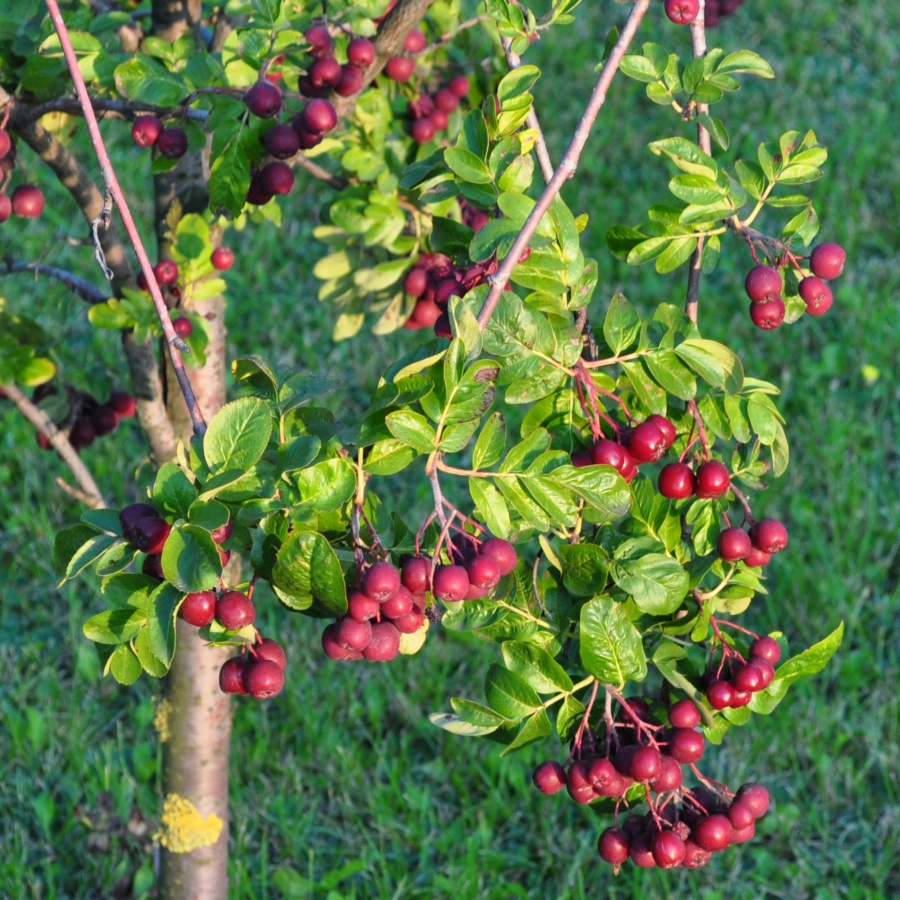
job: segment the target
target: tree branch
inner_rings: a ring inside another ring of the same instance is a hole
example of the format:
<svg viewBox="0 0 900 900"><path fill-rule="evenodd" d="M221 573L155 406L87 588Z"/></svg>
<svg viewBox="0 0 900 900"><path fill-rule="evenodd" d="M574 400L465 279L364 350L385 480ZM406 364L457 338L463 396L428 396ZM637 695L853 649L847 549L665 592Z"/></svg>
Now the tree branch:
<svg viewBox="0 0 900 900"><path fill-rule="evenodd" d="M86 280L68 271L61 268L40 263L28 263L19 261L5 260L2 265L5 266L5 270L0 269L0 276L14 274L27 271L34 272L36 277L42 273L60 281L74 293L79 298L91 304L97 304L106 302L110 295Z"/></svg>
<svg viewBox="0 0 900 900"><path fill-rule="evenodd" d="M128 118L135 113L153 113L162 116L173 114L171 108L158 106L139 101L130 101L91 97L91 105L96 114L113 113L106 118ZM76 115L83 115L83 109L78 98L64 97L29 106L24 104L20 100L17 104L19 122L24 124L36 121L50 112L63 112ZM208 110L196 109L187 109L182 112L186 118L203 122L209 115Z"/></svg>
<svg viewBox="0 0 900 900"><path fill-rule="evenodd" d="M157 283L153 269L108 156L91 103L65 23L56 0L44 0L60 41L73 82L83 110L85 119L106 186L117 206L121 219L138 259L163 329L175 374L191 415L195 433L202 435L206 429L206 423L195 398L181 358L180 348L186 347L174 330L170 315Z"/></svg>
<svg viewBox="0 0 900 900"><path fill-rule="evenodd" d="M65 433L59 430L40 408L29 399L16 385L3 383L0 387L26 420L41 434L46 438L68 467L80 488L79 498L93 508L102 508L106 505L99 488L87 467L69 441ZM70 493L72 489L67 487Z"/></svg>
<svg viewBox="0 0 900 900"><path fill-rule="evenodd" d="M535 230L554 199L559 193L565 181L575 173L579 159L589 136L592 127L606 99L607 92L622 59L631 43L650 4L650 0L636 0L620 35L604 65L574 136L559 166L532 211L498 271L491 277L492 287L478 315L479 327L484 330L498 303L503 290Z"/></svg>
<svg viewBox="0 0 900 900"><path fill-rule="evenodd" d="M296 155L293 161L299 166L311 174L316 178L324 181L337 190L341 190L347 186L347 182L329 172L324 168L300 153Z"/></svg>

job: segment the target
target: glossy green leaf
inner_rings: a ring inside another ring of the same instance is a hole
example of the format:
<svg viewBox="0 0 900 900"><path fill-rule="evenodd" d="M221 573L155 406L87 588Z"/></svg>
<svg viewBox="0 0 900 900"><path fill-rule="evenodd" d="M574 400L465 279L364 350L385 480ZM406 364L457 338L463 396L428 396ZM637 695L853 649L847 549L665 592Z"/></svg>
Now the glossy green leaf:
<svg viewBox="0 0 900 900"><path fill-rule="evenodd" d="M521 678L539 693L552 694L571 690L573 686L571 679L562 667L547 651L532 643L513 641L506 641L501 646L505 667Z"/></svg>
<svg viewBox="0 0 900 900"><path fill-rule="evenodd" d="M307 515L312 512L328 512L339 508L352 497L356 488L356 472L345 458L332 458L298 471L294 478L301 500L296 509L298 514Z"/></svg>
<svg viewBox="0 0 900 900"><path fill-rule="evenodd" d="M129 641L137 634L147 621L147 611L133 607L121 607L111 610L105 611L91 617L82 627L85 637L97 643L114 645Z"/></svg>
<svg viewBox="0 0 900 900"><path fill-rule="evenodd" d="M193 592L214 589L218 584L222 569L222 565L217 547L208 531L195 525L175 526L169 535L162 552L162 568L168 582L185 592Z"/></svg>
<svg viewBox="0 0 900 900"><path fill-rule="evenodd" d="M557 552L563 567L562 572L563 582L567 590L574 595L580 597L596 596L605 590L609 568L609 557L604 549L594 544L580 543L562 545Z"/></svg>
<svg viewBox="0 0 900 900"><path fill-rule="evenodd" d="M641 681L646 677L647 671L646 659L640 633L629 620L624 604L618 603L607 597L598 597L584 604L580 617L580 656L585 669L602 683L621 688L628 681Z"/></svg>
<svg viewBox="0 0 900 900"><path fill-rule="evenodd" d="M636 605L645 613L658 616L671 614L681 605L689 589L689 575L676 560L659 553L648 553L636 559L625 559L616 561L611 570L612 577L618 586L632 597Z"/></svg>
<svg viewBox="0 0 900 900"><path fill-rule="evenodd" d="M292 610L307 610L316 599L318 606L328 611L334 616L342 615L346 610L346 589L342 570L339 560L325 537L315 532L299 532L290 536L279 550L272 573L272 586L280 600Z"/></svg>
<svg viewBox="0 0 900 900"><path fill-rule="evenodd" d="M638 337L640 330L640 319L633 306L624 294L616 292L611 299L603 324L603 333L605 341L614 355L619 355L628 349Z"/></svg>
<svg viewBox="0 0 900 900"><path fill-rule="evenodd" d="M540 709L528 718L510 743L501 751L500 756L504 756L514 751L544 738L552 733L552 726L545 709Z"/></svg>
<svg viewBox="0 0 900 900"><path fill-rule="evenodd" d="M262 457L272 432L272 422L268 405L264 401L247 396L225 405L212 417L203 440L203 451L206 464L213 475L233 470L245 472L255 465Z"/></svg>
<svg viewBox="0 0 900 900"><path fill-rule="evenodd" d="M436 449L436 437L434 429L423 415L407 410L402 410L389 414L386 418L386 425L395 438L412 447L420 453L429 453Z"/></svg>
<svg viewBox="0 0 900 900"><path fill-rule="evenodd" d="M186 96L189 92L182 79L176 74L171 72L155 60L142 54L136 54L116 68L114 77L118 91L126 98L161 107L176 107Z"/></svg>
<svg viewBox="0 0 900 900"><path fill-rule="evenodd" d="M444 159L449 168L460 178L467 182L474 184L489 184L493 182L493 177L486 163L471 151L455 147L451 147L444 150Z"/></svg>
<svg viewBox="0 0 900 900"><path fill-rule="evenodd" d="M743 367L739 358L731 349L715 341L693 337L676 346L674 352L678 357L713 387L722 388L729 394L737 394L743 386Z"/></svg>
<svg viewBox="0 0 900 900"><path fill-rule="evenodd" d="M170 666L174 657L176 642L176 615L178 607L184 595L173 585L164 582L151 594L147 631L147 637L151 653L167 667Z"/></svg>
<svg viewBox="0 0 900 900"><path fill-rule="evenodd" d="M128 643L117 645L107 661L105 672L111 673L117 682L126 686L134 683L140 676L143 670L141 663Z"/></svg>
<svg viewBox="0 0 900 900"><path fill-rule="evenodd" d="M481 736L493 733L500 726L494 725L483 726L473 724L455 713L431 713L428 718L431 723L453 734L464 736Z"/></svg>
<svg viewBox="0 0 900 900"><path fill-rule="evenodd" d="M541 706L540 698L534 689L518 675L495 663L490 666L485 681L485 695L489 706L507 719L518 721Z"/></svg>
<svg viewBox="0 0 900 900"><path fill-rule="evenodd" d="M197 497L197 490L179 466L169 462L162 465L157 474L152 495L154 504L167 518L186 518L190 507Z"/></svg>

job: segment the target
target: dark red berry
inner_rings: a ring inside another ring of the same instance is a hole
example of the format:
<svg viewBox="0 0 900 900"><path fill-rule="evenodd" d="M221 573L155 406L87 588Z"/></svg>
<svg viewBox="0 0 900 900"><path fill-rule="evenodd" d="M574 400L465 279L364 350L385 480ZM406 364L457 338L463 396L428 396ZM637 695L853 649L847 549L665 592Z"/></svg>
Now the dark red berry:
<svg viewBox="0 0 900 900"><path fill-rule="evenodd" d="M718 498L726 493L730 486L730 476L727 467L721 462L717 460L709 460L698 467L696 475L696 493L699 498L706 499Z"/></svg>
<svg viewBox="0 0 900 900"><path fill-rule="evenodd" d="M401 634L412 634L418 632L424 623L425 615L424 611L414 601L410 610L404 614L393 618L390 620ZM388 601L387 605L394 601Z"/></svg>
<svg viewBox="0 0 900 900"><path fill-rule="evenodd" d="M413 608L413 601L411 592L405 586L401 584L397 589L393 596L381 604L381 614L389 619L393 620L409 613Z"/></svg>
<svg viewBox="0 0 900 900"><path fill-rule="evenodd" d="M167 286L175 284L179 276L179 270L177 264L171 260L162 260L153 267L154 274L158 283Z"/></svg>
<svg viewBox="0 0 900 900"><path fill-rule="evenodd" d="M244 682L244 676L246 669L245 660L241 657L232 657L224 662L220 669L219 676L219 684L220 688L224 693L244 695L248 692Z"/></svg>
<svg viewBox="0 0 900 900"><path fill-rule="evenodd" d="M327 88L336 86L341 81L342 71L341 66L333 56L325 56L314 61L310 66L308 72L308 77L310 81L315 88Z"/></svg>
<svg viewBox="0 0 900 900"><path fill-rule="evenodd" d="M632 432L628 442L628 450L637 463L655 462L663 456L666 450L666 438L662 431L655 425L649 422L641 422Z"/></svg>
<svg viewBox="0 0 900 900"><path fill-rule="evenodd" d="M757 304L780 299L783 288L783 278L778 270L765 265L757 265L748 272L745 281L745 289L752 302Z"/></svg>
<svg viewBox="0 0 900 900"><path fill-rule="evenodd" d="M628 774L636 781L647 782L661 774L663 769L662 757L658 749L651 746L641 746L636 749L630 759Z"/></svg>
<svg viewBox="0 0 900 900"><path fill-rule="evenodd" d="M532 774L533 784L543 793L549 795L554 794L564 789L567 784L566 773L561 764L555 761L548 760L541 763L535 768Z"/></svg>
<svg viewBox="0 0 900 900"><path fill-rule="evenodd" d="M734 697L734 689L728 682L721 680L715 680L706 688L706 697L711 706L715 709L722 710L730 707Z"/></svg>
<svg viewBox="0 0 900 900"><path fill-rule="evenodd" d="M725 529L720 533L717 546L720 557L727 562L735 562L745 558L751 548L751 540L749 534L739 527L731 527Z"/></svg>
<svg viewBox="0 0 900 900"><path fill-rule="evenodd" d="M755 568L768 565L771 559L771 555L751 545L750 550L744 558L744 563L751 568Z"/></svg>
<svg viewBox="0 0 900 900"><path fill-rule="evenodd" d="M364 593L356 591L350 594L348 598L348 614L358 621L365 621L376 619L380 614L380 604L375 600L369 597Z"/></svg>
<svg viewBox="0 0 900 900"><path fill-rule="evenodd" d="M0 160L7 156L12 146L12 140L8 131L4 129L0 129Z"/></svg>
<svg viewBox="0 0 900 900"><path fill-rule="evenodd" d="M233 590L224 593L218 600L216 606L216 619L226 630L237 631L253 623L255 616L255 608L253 603L247 595Z"/></svg>
<svg viewBox="0 0 900 900"><path fill-rule="evenodd" d="M362 652L364 658L370 661L388 661L396 657L399 652L400 642L400 632L392 623L385 621L372 624L372 636L370 642Z"/></svg>
<svg viewBox="0 0 900 900"><path fill-rule="evenodd" d="M258 700L270 699L280 693L284 686L285 680L284 670L276 663L267 659L258 659L248 663L244 675L243 681L248 693Z"/></svg>
<svg viewBox="0 0 900 900"><path fill-rule="evenodd" d="M606 797L619 796L624 788L624 783L621 776L610 761L602 756L590 762L587 771L587 779L598 795Z"/></svg>
<svg viewBox="0 0 900 900"><path fill-rule="evenodd" d="M621 473L626 464L626 451L621 445L614 441L607 439L602 439L590 448L590 462L596 465L607 465L612 467Z"/></svg>
<svg viewBox="0 0 900 900"><path fill-rule="evenodd" d="M696 762L702 757L705 746L705 739L702 733L686 728L675 728L670 732L666 747L667 754L681 764L688 764Z"/></svg>
<svg viewBox="0 0 900 900"><path fill-rule="evenodd" d="M676 24L684 25L689 24L694 21L699 12L699 0L665 0L665 11L668 18Z"/></svg>
<svg viewBox="0 0 900 900"><path fill-rule="evenodd" d="M423 144L433 139L435 132L434 125L428 117L416 120L412 125L411 130L411 135L414 141L419 144Z"/></svg>
<svg viewBox="0 0 900 900"><path fill-rule="evenodd" d="M230 521L223 525L218 527L210 532L211 537L216 544L222 544L226 542L231 535L233 530L233 523Z"/></svg>
<svg viewBox="0 0 900 900"><path fill-rule="evenodd" d="M753 663L748 663L743 665L738 666L732 673L731 681L737 692L755 692L762 688L763 677L761 671Z"/></svg>
<svg viewBox="0 0 900 900"><path fill-rule="evenodd" d="M403 47L404 51L411 53L415 53L419 52L425 48L427 44L427 40L424 34L417 29L413 29L406 36Z"/></svg>
<svg viewBox="0 0 900 900"><path fill-rule="evenodd" d="M781 655L781 649L778 643L774 638L767 636L762 636L754 640L750 645L750 654L768 661L773 666L779 662Z"/></svg>
<svg viewBox="0 0 900 900"><path fill-rule="evenodd" d="M362 659L362 653L359 651L349 650L338 643L335 636L336 630L336 626L333 622L324 629L321 639L323 650L330 659L337 661L345 661Z"/></svg>
<svg viewBox="0 0 900 900"><path fill-rule="evenodd" d="M736 709L748 705L752 698L752 692L748 691L740 691L735 688L733 698L731 704L730 703L731 708Z"/></svg>
<svg viewBox="0 0 900 900"><path fill-rule="evenodd" d="M289 124L277 124L265 134L264 142L267 152L273 157L280 160L288 159L297 153L300 148L300 139L295 130Z"/></svg>
<svg viewBox="0 0 900 900"><path fill-rule="evenodd" d="M155 514L138 520L131 527L129 540L140 550L150 554L160 554L172 529L170 524Z"/></svg>
<svg viewBox="0 0 900 900"><path fill-rule="evenodd" d="M653 855L650 841L645 834L638 834L631 838L629 849L629 855L632 862L637 866L641 868L651 868L657 865Z"/></svg>
<svg viewBox="0 0 900 900"><path fill-rule="evenodd" d="M788 531L781 521L771 519L767 519L755 523L750 530L750 536L753 546L762 551L771 555L779 552L786 548L788 541Z"/></svg>
<svg viewBox="0 0 900 900"><path fill-rule="evenodd" d="M251 113L260 118L273 118L280 112L282 105L282 92L278 87L267 80L263 79L255 83L244 95L244 101Z"/></svg>
<svg viewBox="0 0 900 900"><path fill-rule="evenodd" d="M762 675L762 680L758 690L765 690L771 683L774 680L775 674L774 666L766 660L760 657L751 656L749 662L757 667L760 671Z"/></svg>
<svg viewBox="0 0 900 900"><path fill-rule="evenodd" d="M441 565L436 568L433 580L433 593L437 598L446 602L458 602L464 600L469 590L469 584L468 573L464 567L459 565Z"/></svg>
<svg viewBox="0 0 900 900"><path fill-rule="evenodd" d="M423 268L417 267L413 267L407 274L404 281L404 289L406 293L413 297L418 298L422 296L426 291L428 287L428 277L426 272Z"/></svg>
<svg viewBox="0 0 900 900"><path fill-rule="evenodd" d="M310 45L309 54L315 57L322 57L326 56L332 52L334 48L333 40L327 28L323 26L312 26L305 32L305 36Z"/></svg>
<svg viewBox="0 0 900 900"><path fill-rule="evenodd" d="M400 573L390 562L381 562L372 565L366 573L363 585L364 592L371 598L382 604L393 596L401 587Z"/></svg>
<svg viewBox="0 0 900 900"><path fill-rule="evenodd" d="M44 197L42 191L36 185L19 185L13 192L11 198L11 205L12 213L21 218L35 218L40 216L44 208Z"/></svg>
<svg viewBox="0 0 900 900"><path fill-rule="evenodd" d="M337 122L337 115L333 105L326 99L313 99L308 102L300 114L299 119L301 124L306 131L315 134L322 134L335 129Z"/></svg>
<svg viewBox="0 0 900 900"><path fill-rule="evenodd" d="M137 523L143 519L149 517L162 518L155 507L146 503L136 503L125 507L119 512L119 521L122 526L124 538L133 544L135 536L134 528Z"/></svg>
<svg viewBox="0 0 900 900"><path fill-rule="evenodd" d="M669 721L674 728L685 728L690 729L695 728L701 723L701 715L695 703L689 699L683 699L673 704L669 711Z"/></svg>
<svg viewBox="0 0 900 900"><path fill-rule="evenodd" d="M449 123L448 114L442 110L436 109L430 113L428 117L434 127L436 133L443 131L447 128Z"/></svg>
<svg viewBox="0 0 900 900"><path fill-rule="evenodd" d="M277 664L281 669L286 669L287 661L286 655L284 650L280 643L271 638L266 638L252 646L257 659L262 659L269 660Z"/></svg>
<svg viewBox="0 0 900 900"><path fill-rule="evenodd" d="M810 268L815 276L825 280L829 280L839 277L843 270L846 260L846 252L841 246L835 243L823 243L814 247L810 255Z"/></svg>
<svg viewBox="0 0 900 900"><path fill-rule="evenodd" d="M658 866L663 869L674 868L682 864L686 851L684 841L672 831L664 830L655 836L652 843L652 854Z"/></svg>
<svg viewBox="0 0 900 900"><path fill-rule="evenodd" d="M183 339L190 337L193 331L193 325L190 319L184 316L181 316L172 320L172 326L177 336Z"/></svg>
<svg viewBox="0 0 900 900"><path fill-rule="evenodd" d="M740 830L752 826L757 819L749 805L740 800L735 799L729 808L727 814L734 830Z"/></svg>
<svg viewBox="0 0 900 900"><path fill-rule="evenodd" d="M517 552L512 544L500 538L493 537L484 541L480 548L481 554L492 558L497 563L501 576L509 575L515 568L518 560Z"/></svg>
<svg viewBox="0 0 900 900"><path fill-rule="evenodd" d="M499 566L496 560L490 555L483 554L475 557L467 563L466 569L470 585L478 589L482 592L480 596L485 596L491 592L499 582L501 575Z"/></svg>
<svg viewBox="0 0 900 900"><path fill-rule="evenodd" d="M361 621L346 615L336 622L335 640L347 649L361 651L370 643L372 636L372 624L368 621Z"/></svg>
<svg viewBox="0 0 900 900"><path fill-rule="evenodd" d="M784 320L785 314L785 306L782 300L774 299L759 303L751 303L750 314L751 319L756 326L763 330L773 330L780 326Z"/></svg>
<svg viewBox="0 0 900 900"><path fill-rule="evenodd" d="M91 416L92 423L98 436L102 436L110 433L115 430L118 424L119 418L115 411L107 404L102 404L92 411Z"/></svg>
<svg viewBox="0 0 900 900"><path fill-rule="evenodd" d="M271 195L284 195L290 192L294 185L295 179L293 172L289 166L282 162L270 162L265 165L259 174L260 185L265 192Z"/></svg>
<svg viewBox="0 0 900 900"><path fill-rule="evenodd" d="M452 112L459 106L460 98L446 87L437 91L434 96L434 103L436 108L448 114Z"/></svg>
<svg viewBox="0 0 900 900"><path fill-rule="evenodd" d="M216 601L216 594L212 591L201 591L187 594L184 599L179 609L179 616L189 624L199 628L210 624L215 617Z"/></svg>
<svg viewBox="0 0 900 900"><path fill-rule="evenodd" d="M431 564L429 560L423 557L414 557L404 562L401 572L401 582L412 594L421 593L428 589Z"/></svg>
<svg viewBox="0 0 900 900"><path fill-rule="evenodd" d="M693 829L691 837L694 842L703 849L712 853L725 849L732 841L732 826L726 815L715 814L700 820Z"/></svg>
<svg viewBox="0 0 900 900"><path fill-rule="evenodd" d="M136 411L136 402L133 396L125 391L112 391L109 398L108 403L120 418L129 418L134 416Z"/></svg>
<svg viewBox="0 0 900 900"><path fill-rule="evenodd" d="M171 159L176 159L184 156L188 149L188 139L186 134L183 129L176 127L166 127L160 134L157 141L157 147L160 153L164 156Z"/></svg>
<svg viewBox="0 0 900 900"><path fill-rule="evenodd" d="M662 755L662 771L649 782L650 787L654 792L659 793L678 789L682 784L683 778L681 764L669 755Z"/></svg>
<svg viewBox="0 0 900 900"><path fill-rule="evenodd" d="M663 416L656 414L652 414L647 418L646 422L655 425L663 433L665 440L665 449L671 447L675 440L676 436L675 426L670 420Z"/></svg>
<svg viewBox="0 0 900 900"><path fill-rule="evenodd" d="M356 95L362 90L364 78L362 69L347 64L341 67L341 74L337 83L334 87L335 93L343 97L351 97Z"/></svg>
<svg viewBox="0 0 900 900"><path fill-rule="evenodd" d="M736 799L746 804L752 811L755 817L758 819L765 815L769 808L770 802L770 796L768 790L762 785L755 783L748 783L741 786L737 793Z"/></svg>
<svg viewBox="0 0 900 900"><path fill-rule="evenodd" d="M415 67L415 60L411 58L401 57L392 57L388 59L383 71L387 78L396 82L404 83L408 81L412 75Z"/></svg>
<svg viewBox="0 0 900 900"><path fill-rule="evenodd" d="M810 276L801 280L798 287L799 294L806 304L808 314L815 316L823 315L833 304L833 295L831 289L823 280L814 276Z"/></svg>
<svg viewBox="0 0 900 900"><path fill-rule="evenodd" d="M710 852L703 849L694 843L691 839L685 840L685 856L682 865L686 868L694 869L701 868L709 862L711 856Z"/></svg>
<svg viewBox="0 0 900 900"><path fill-rule="evenodd" d="M629 857L630 837L623 829L616 827L609 827L602 832L598 840L598 853L604 861L613 865L619 865L625 862Z"/></svg>
<svg viewBox="0 0 900 900"><path fill-rule="evenodd" d="M365 38L354 38L349 43L347 49L347 57L349 65L365 68L372 64L375 59L375 48L373 43L369 40Z"/></svg>
<svg viewBox="0 0 900 900"><path fill-rule="evenodd" d="M131 129L131 134L134 141L138 146L145 148L156 144L163 129L162 123L156 116L150 115L143 115L136 118Z"/></svg>
<svg viewBox="0 0 900 900"><path fill-rule="evenodd" d="M464 76L457 76L450 81L448 85L449 90L459 98L463 98L468 95L470 88L469 80Z"/></svg>
<svg viewBox="0 0 900 900"><path fill-rule="evenodd" d="M658 478L658 490L661 495L670 499L682 499L692 496L695 490L695 477L693 472L687 464L678 462L668 464L661 469Z"/></svg>

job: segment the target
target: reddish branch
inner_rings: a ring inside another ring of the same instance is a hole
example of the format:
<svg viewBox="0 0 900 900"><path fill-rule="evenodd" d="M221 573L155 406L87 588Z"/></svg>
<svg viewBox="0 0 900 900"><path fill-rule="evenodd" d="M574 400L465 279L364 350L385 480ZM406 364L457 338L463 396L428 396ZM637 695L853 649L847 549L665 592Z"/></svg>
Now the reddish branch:
<svg viewBox="0 0 900 900"><path fill-rule="evenodd" d="M124 226L137 256L164 332L176 377L190 413L195 433L202 435L207 427L186 374L179 347L185 346L175 333L169 313L160 291L148 256L109 158L83 77L62 16L56 0L44 0L60 41L63 51L84 115L106 187L116 204ZM108 220L101 220L101 226L107 224Z"/></svg>
<svg viewBox="0 0 900 900"><path fill-rule="evenodd" d="M608 90L622 59L634 38L639 25L650 5L650 0L636 0L621 33L604 65L584 113L571 142L556 171L525 223L517 238L498 271L491 279L492 287L478 315L479 327L484 330L500 299L503 289L544 215L566 181L574 175L582 152L590 134L591 129L606 99Z"/></svg>

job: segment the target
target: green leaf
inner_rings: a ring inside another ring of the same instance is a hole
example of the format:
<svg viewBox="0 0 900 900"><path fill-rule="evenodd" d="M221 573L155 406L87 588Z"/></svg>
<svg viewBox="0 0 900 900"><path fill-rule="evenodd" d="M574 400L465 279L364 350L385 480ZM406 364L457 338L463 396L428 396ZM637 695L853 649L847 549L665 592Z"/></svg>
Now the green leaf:
<svg viewBox="0 0 900 900"><path fill-rule="evenodd" d="M722 388L729 394L737 394L743 386L743 368L739 357L729 348L722 344L711 340L698 338L685 340L673 350L677 356L713 387Z"/></svg>
<svg viewBox="0 0 900 900"><path fill-rule="evenodd" d="M136 54L116 68L114 77L117 89L125 98L161 107L175 107L186 97L189 91L179 76L171 72L153 59L142 54Z"/></svg>
<svg viewBox="0 0 900 900"><path fill-rule="evenodd" d="M456 713L467 722L473 725L482 726L492 726L497 727L509 724L509 721L487 706L466 699L453 697L450 701L451 706Z"/></svg>
<svg viewBox="0 0 900 900"><path fill-rule="evenodd" d="M152 495L154 505L169 518L187 518L188 511L197 497L196 487L192 484L180 467L170 462L162 465L157 474Z"/></svg>
<svg viewBox="0 0 900 900"><path fill-rule="evenodd" d="M649 143L649 148L655 155L664 155L684 171L690 174L700 175L715 180L718 173L717 165L713 159L692 142L680 137L673 137Z"/></svg>
<svg viewBox="0 0 900 900"><path fill-rule="evenodd" d="M775 74L772 68L764 59L754 52L749 50L740 50L729 54L719 63L715 70L716 75L743 73L751 74L764 78L774 78Z"/></svg>
<svg viewBox="0 0 900 900"><path fill-rule="evenodd" d="M393 436L404 443L412 447L420 453L429 453L436 449L436 436L435 431L423 415L407 410L401 410L389 414L386 418L385 423Z"/></svg>
<svg viewBox="0 0 900 900"><path fill-rule="evenodd" d="M499 491L494 486L479 478L468 478L469 489L479 517L493 535L504 538L509 536L511 529L511 524L509 512L505 499Z"/></svg>
<svg viewBox="0 0 900 900"><path fill-rule="evenodd" d="M460 178L467 182L474 184L493 184L493 177L486 163L472 152L461 148L452 147L444 150L444 159L449 168Z"/></svg>
<svg viewBox="0 0 900 900"><path fill-rule="evenodd" d="M713 179L698 175L682 174L673 177L669 183L670 190L678 198L690 204L709 204L721 202L724 196L724 189Z"/></svg>
<svg viewBox="0 0 900 900"><path fill-rule="evenodd" d="M609 568L609 559L605 550L594 544L579 543L562 545L558 551L562 567L563 584L570 593L578 597L595 596L605 591Z"/></svg>
<svg viewBox="0 0 900 900"><path fill-rule="evenodd" d="M620 363L635 393L649 412L665 416L667 409L667 400L665 391L650 378L639 360Z"/></svg>
<svg viewBox="0 0 900 900"><path fill-rule="evenodd" d="M755 393L750 395L747 402L747 411L752 429L756 433L763 444L770 445L775 441L777 435L776 426L778 424L776 416L771 407L771 403L765 395Z"/></svg>
<svg viewBox="0 0 900 900"><path fill-rule="evenodd" d="M68 581L67 570L75 554L86 544L98 535L96 529L85 524L77 524L63 529L55 534L53 560L56 574Z"/></svg>
<svg viewBox="0 0 900 900"><path fill-rule="evenodd" d="M692 399L696 394L697 389L696 380L693 375L679 360L675 352L666 350L658 350L644 357L644 362L652 377L669 393L683 400Z"/></svg>
<svg viewBox="0 0 900 900"><path fill-rule="evenodd" d="M400 471L408 466L417 456L416 451L401 441L394 439L384 439L373 444L364 464L365 470L375 475L390 475Z"/></svg>
<svg viewBox="0 0 900 900"><path fill-rule="evenodd" d="M356 477L354 469L345 458L332 458L305 469L300 470L294 478L302 501L295 508L299 514L307 515L311 512L328 512L339 508L352 497L356 488Z"/></svg>
<svg viewBox="0 0 900 900"><path fill-rule="evenodd" d="M630 301L621 293L615 293L611 299L603 325L604 339L614 355L619 355L629 348L638 337L640 330L640 318Z"/></svg>
<svg viewBox="0 0 900 900"><path fill-rule="evenodd" d="M513 98L525 95L536 82L540 76L540 69L533 65L521 65L507 73L498 84L496 91L501 104Z"/></svg>
<svg viewBox="0 0 900 900"><path fill-rule="evenodd" d="M517 641L505 641L501 646L504 662L507 669L520 677L539 693L552 694L572 690L573 684L570 677L554 658L545 650L535 644Z"/></svg>
<svg viewBox="0 0 900 900"><path fill-rule="evenodd" d="M472 467L476 470L482 470L490 467L501 459L506 447L506 422L504 416L499 412L495 412L486 421L473 449L472 460Z"/></svg>
<svg viewBox="0 0 900 900"><path fill-rule="evenodd" d="M281 386L278 392L278 401L282 414L286 413L312 398L341 387L344 383L341 379L322 374L303 372L298 372L287 379Z"/></svg>
<svg viewBox="0 0 900 900"><path fill-rule="evenodd" d="M123 685L129 685L135 682L140 676L143 670L141 663L129 644L119 644L107 660L105 672L112 674L116 681Z"/></svg>
<svg viewBox="0 0 900 900"><path fill-rule="evenodd" d="M620 69L626 76L643 83L652 83L657 81L660 76L652 62L644 56L633 54L628 54L623 57L620 64Z"/></svg>
<svg viewBox="0 0 900 900"><path fill-rule="evenodd" d="M158 658L151 649L149 628L143 628L132 642L132 647L139 660L143 670L153 677L162 678L168 673L169 665Z"/></svg>
<svg viewBox="0 0 900 900"><path fill-rule="evenodd" d="M552 731L552 727L546 709L541 709L529 717L512 741L501 751L500 756L504 756L514 751L550 735Z"/></svg>
<svg viewBox="0 0 900 900"><path fill-rule="evenodd" d="M325 537L315 532L300 532L290 536L279 550L272 573L272 586L280 600L291 609L298 610L308 609L315 600L320 608L334 616L342 615L347 610L346 591L342 568L336 555Z"/></svg>
<svg viewBox="0 0 900 900"><path fill-rule="evenodd" d="M509 720L518 721L541 706L540 698L534 689L518 675L495 663L490 666L485 681L485 696L490 707Z"/></svg>
<svg viewBox="0 0 900 900"><path fill-rule="evenodd" d="M72 556L64 573L67 580L73 578L92 564L99 561L114 547L123 543L117 535L98 534L91 529L91 536Z"/></svg>
<svg viewBox="0 0 900 900"><path fill-rule="evenodd" d="M573 491L608 520L619 518L627 512L631 504L631 494L625 482L617 472L606 466L590 466L579 468L569 465L563 465L553 470L548 477Z"/></svg>
<svg viewBox="0 0 900 900"><path fill-rule="evenodd" d="M224 405L211 420L203 440L203 452L207 466L213 475L220 474L230 470L245 472L254 466L262 457L272 432L272 421L268 405L258 398L245 397Z"/></svg>
<svg viewBox="0 0 900 900"><path fill-rule="evenodd" d="M194 592L214 589L218 584L222 569L218 549L209 532L195 525L175 526L169 535L162 552L162 568L168 582L185 592Z"/></svg>
<svg viewBox="0 0 900 900"><path fill-rule="evenodd" d="M784 697L791 684L798 680L821 672L841 644L844 631L844 623L842 623L826 638L796 656L792 657L776 669L774 679L765 690L754 694L748 707L754 712L765 714L771 713Z"/></svg>
<svg viewBox="0 0 900 900"><path fill-rule="evenodd" d="M612 576L618 586L632 597L639 609L646 613L659 616L671 614L680 606L689 589L689 575L677 561L663 554L649 553L635 559L626 559L615 562L612 569Z"/></svg>
<svg viewBox="0 0 900 900"><path fill-rule="evenodd" d="M275 400L278 392L278 379L275 373L264 359L254 356L236 358L231 365L231 370L235 381L251 387L256 394L264 398Z"/></svg>
<svg viewBox="0 0 900 900"><path fill-rule="evenodd" d="M472 724L465 719L453 713L431 713L428 718L431 723L451 733L463 736L481 736L490 734L497 730L497 725L484 726Z"/></svg>
<svg viewBox="0 0 900 900"><path fill-rule="evenodd" d="M154 656L168 668L173 661L176 645L176 615L178 607L184 595L173 584L163 583L152 593L147 628L149 647Z"/></svg>
<svg viewBox="0 0 900 900"><path fill-rule="evenodd" d="M147 621L147 614L144 610L132 607L122 607L100 613L91 617L82 627L85 637L97 643L114 645L124 643L131 640L137 634Z"/></svg>
<svg viewBox="0 0 900 900"><path fill-rule="evenodd" d="M657 258L654 269L660 274L666 274L676 269L688 261L696 248L697 244L697 237L673 239Z"/></svg>
<svg viewBox="0 0 900 900"><path fill-rule="evenodd" d="M608 597L597 597L582 606L580 618L580 656L585 669L603 684L610 684L620 688L628 681L641 681L646 677L647 671L646 659L640 633L629 620L624 604L617 603Z"/></svg>

